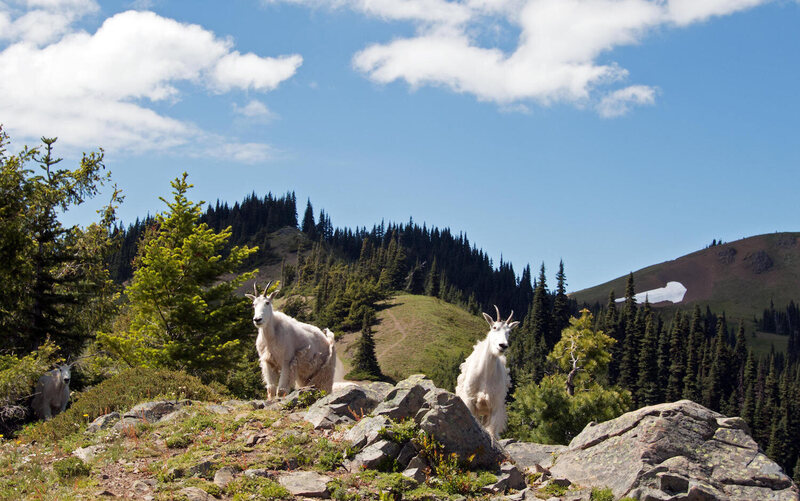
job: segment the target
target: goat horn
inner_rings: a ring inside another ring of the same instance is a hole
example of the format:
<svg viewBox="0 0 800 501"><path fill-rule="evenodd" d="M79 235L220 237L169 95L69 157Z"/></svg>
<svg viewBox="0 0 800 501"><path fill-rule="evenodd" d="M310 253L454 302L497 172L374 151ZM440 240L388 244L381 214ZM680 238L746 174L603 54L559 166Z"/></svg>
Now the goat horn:
<svg viewBox="0 0 800 501"><path fill-rule="evenodd" d="M497 317L497 322L501 322L502 321L501 316L499 310L499 308L495 305L494 304L495 311L496 309Z"/></svg>
<svg viewBox="0 0 800 501"><path fill-rule="evenodd" d="M257 281L254 281L253 284L254 291L254 295L259 295L257 288Z"/></svg>
<svg viewBox="0 0 800 501"><path fill-rule="evenodd" d="M512 310L510 315L506 321L506 323L510 323L512 319L514 313L513 310Z"/></svg>
<svg viewBox="0 0 800 501"><path fill-rule="evenodd" d="M266 296L266 294L273 281L271 280L270 280L264 289L263 293L260 295L265 296Z"/></svg>

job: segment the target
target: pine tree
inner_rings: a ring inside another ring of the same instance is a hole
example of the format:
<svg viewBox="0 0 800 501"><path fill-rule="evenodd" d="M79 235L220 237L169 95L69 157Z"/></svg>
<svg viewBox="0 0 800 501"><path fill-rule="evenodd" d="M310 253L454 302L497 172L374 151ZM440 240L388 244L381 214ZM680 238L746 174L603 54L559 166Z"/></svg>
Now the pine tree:
<svg viewBox="0 0 800 501"><path fill-rule="evenodd" d="M700 401L701 397L698 381L699 374L702 358L701 348L704 340L704 332L702 326L699 305L695 307L690 325L689 336L686 348L686 370L684 378L683 394L683 398L692 400L696 402Z"/></svg>
<svg viewBox="0 0 800 501"><path fill-rule="evenodd" d="M245 281L253 278L254 272L237 274L239 267L256 250L246 247L232 247L224 257L222 253L231 235L230 227L218 234L199 221L202 203L191 202L186 195L191 186L184 175L172 182L173 200L162 199L169 209L156 217L156 225L146 233L135 261L134 279L126 291L130 312L130 326L126 331L98 334L98 341L129 365L182 369L200 376L205 380L223 380L236 360L232 355L242 339L253 330L248 319L252 311L249 303L234 292ZM223 275L234 275L230 279L220 280Z"/></svg>
<svg viewBox="0 0 800 501"><path fill-rule="evenodd" d="M743 379L744 397L741 409L741 417L746 421L749 426L753 429L755 425L756 405L756 394L755 387L757 375L757 364L753 353L751 350L748 354L743 373Z"/></svg>
<svg viewBox="0 0 800 501"><path fill-rule="evenodd" d="M670 359L669 376L666 388L665 400L669 402L675 401L680 399L683 391L685 371L685 361L686 351L684 345L684 340L688 334L688 325L684 316L679 310L675 315L672 325L670 335L669 357Z"/></svg>
<svg viewBox="0 0 800 501"><path fill-rule="evenodd" d="M658 341L656 329L652 315L647 318L643 339L642 337L638 363L638 373L637 388L638 392L636 401L640 405L651 405L659 402L661 397L658 379L658 360L657 355Z"/></svg>
<svg viewBox="0 0 800 501"><path fill-rule="evenodd" d="M375 317L373 309L366 309L363 318L361 332L361 336L355 348L355 352L352 363L353 370L345 376L349 379L364 380L381 380L384 378L378 363L375 351L375 344L372 329L372 325Z"/></svg>
<svg viewBox="0 0 800 501"><path fill-rule="evenodd" d="M310 240L314 241L317 237L317 227L315 222L313 208L309 198L307 202L307 206L304 215L302 224L301 231L307 235Z"/></svg>
<svg viewBox="0 0 800 501"><path fill-rule="evenodd" d="M425 295L433 297L438 297L440 292L440 281L441 279L436 257L434 257L426 278L424 290Z"/></svg>
<svg viewBox="0 0 800 501"><path fill-rule="evenodd" d="M720 411L722 402L727 395L726 389L724 385L726 371L729 365L726 337L725 324L720 317L718 324L718 329L717 336L714 343L713 356L710 369L704 385L703 394L703 400L705 405L713 410Z"/></svg>
<svg viewBox="0 0 800 501"><path fill-rule="evenodd" d="M570 317L569 310L569 300L566 293L566 276L564 270L563 259L559 264L559 268L556 276L557 284L553 301L552 322L552 339L559 339L561 335L562 330L568 326Z"/></svg>
<svg viewBox="0 0 800 501"><path fill-rule="evenodd" d="M616 384L619 377L619 371L622 354L623 344L620 338L619 315L617 310L615 293L612 289L609 294L603 325L608 335L617 341L611 348L612 359L609 365L608 376L610 384Z"/></svg>

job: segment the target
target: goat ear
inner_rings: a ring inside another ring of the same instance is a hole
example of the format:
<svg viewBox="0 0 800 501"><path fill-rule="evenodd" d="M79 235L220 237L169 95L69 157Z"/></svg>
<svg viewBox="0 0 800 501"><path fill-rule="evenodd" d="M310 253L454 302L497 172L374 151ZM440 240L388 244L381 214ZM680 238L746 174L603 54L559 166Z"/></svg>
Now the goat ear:
<svg viewBox="0 0 800 501"><path fill-rule="evenodd" d="M492 319L492 317L485 313L482 313L482 314L484 318L490 326L493 326L494 324L494 319Z"/></svg>
<svg viewBox="0 0 800 501"><path fill-rule="evenodd" d="M255 300L256 296L255 296L251 294L245 294L245 298L246 297L252 300Z"/></svg>
<svg viewBox="0 0 800 501"><path fill-rule="evenodd" d="M279 292L281 290L277 289L268 295L268 300L272 301Z"/></svg>
<svg viewBox="0 0 800 501"><path fill-rule="evenodd" d="M510 324L509 323L509 328L512 330L517 327L520 323L519 321L515 321Z"/></svg>

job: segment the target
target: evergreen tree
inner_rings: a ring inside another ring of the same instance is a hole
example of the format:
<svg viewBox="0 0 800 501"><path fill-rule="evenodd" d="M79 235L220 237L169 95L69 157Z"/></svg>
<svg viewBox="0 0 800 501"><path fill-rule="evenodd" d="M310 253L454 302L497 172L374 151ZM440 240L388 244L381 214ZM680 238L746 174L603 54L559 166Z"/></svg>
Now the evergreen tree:
<svg viewBox="0 0 800 501"><path fill-rule="evenodd" d="M245 281L254 277L254 273L235 274L242 263L256 249L233 247L226 256L220 254L231 234L230 227L217 234L204 223L199 223L201 203L191 202L186 195L191 186L184 175L172 182L173 201L162 199L169 209L156 217L156 225L146 233L135 262L134 278L126 293L129 303L130 326L125 331L99 334L97 340L130 366L166 367L185 370L208 380L223 381L237 359L233 356L241 338L250 335L252 328L248 319L251 312L249 303L234 292ZM224 274L234 274L232 279L220 280Z"/></svg>
<svg viewBox="0 0 800 501"><path fill-rule="evenodd" d="M754 354L751 350L748 355L743 374L744 399L742 405L741 412L741 416L753 430L755 425L756 405L756 392L755 387L757 376L757 365Z"/></svg>
<svg viewBox="0 0 800 501"><path fill-rule="evenodd" d="M100 212L101 220L85 228L77 226L64 227L58 219L62 214L95 197L110 178L110 173L104 173L103 152L84 154L79 166L73 170L58 167L61 159L54 156L54 138L42 138L43 148L25 149L17 155L7 156L5 152L8 138L0 126L0 279L3 284L0 293L0 348L28 352L41 345L48 336L69 352L77 350L90 335L107 324L115 311L114 298L116 291L110 279L105 260L114 248L113 237L116 205L122 198L115 186L110 203ZM38 172L26 167L29 162L38 163Z"/></svg>
<svg viewBox="0 0 800 501"><path fill-rule="evenodd" d="M313 208L309 198L307 202L307 206L304 215L302 223L301 231L307 235L310 240L316 240L317 236L317 227L315 222Z"/></svg>
<svg viewBox="0 0 800 501"><path fill-rule="evenodd" d="M673 320L670 337L670 342L669 355L670 361L669 376L666 388L665 400L669 402L679 400L682 394L684 384L685 370L685 361L686 351L683 343L688 334L688 325L684 316L679 310Z"/></svg>
<svg viewBox="0 0 800 501"><path fill-rule="evenodd" d="M713 410L720 410L722 401L728 395L724 386L725 380L725 374L729 364L726 339L725 324L720 317L718 324L718 329L717 336L714 343L713 356L709 373L703 388L703 398L704 404Z"/></svg>
<svg viewBox="0 0 800 501"><path fill-rule="evenodd" d="M569 301L566 292L566 276L564 270L563 259L559 264L559 268L556 276L557 284L553 301L552 322L552 330L553 328L552 338L557 339L560 337L562 330L569 325Z"/></svg>
<svg viewBox="0 0 800 501"><path fill-rule="evenodd" d="M695 306L690 325L689 336L686 348L686 370L684 378L683 394L683 398L699 402L701 397L700 389L698 385L698 381L702 357L701 349L704 338L704 333L701 322L701 315L699 307Z"/></svg>
<svg viewBox="0 0 800 501"><path fill-rule="evenodd" d="M549 294L547 289L544 263L542 263L534 292L534 297L531 312L531 328L534 339L543 338L549 350L559 339L560 333L554 333L551 328L552 318L552 311L550 303Z"/></svg>
<svg viewBox="0 0 800 501"><path fill-rule="evenodd" d="M612 359L609 365L608 376L610 384L615 384L619 377L619 373L620 361L622 357L622 349L624 345L620 340L619 314L617 310L615 293L612 289L609 294L603 325L608 335L617 341L611 346Z"/></svg>
<svg viewBox="0 0 800 501"><path fill-rule="evenodd" d="M654 320L651 314L647 320L644 335L642 339L638 363L639 362L637 388L638 392L636 400L637 404L642 405L651 405L659 402L661 398L658 380L658 359L657 355L658 341Z"/></svg>
<svg viewBox="0 0 800 501"><path fill-rule="evenodd" d="M375 345L372 328L375 316L374 312L371 308L364 310L361 332L361 336L355 348L355 352L352 363L353 370L345 376L349 379L362 380L381 380L384 378L377 360L375 349Z"/></svg>
<svg viewBox="0 0 800 501"><path fill-rule="evenodd" d="M424 290L425 295L433 297L438 297L440 292L440 281L441 279L436 257L434 258L426 278Z"/></svg>

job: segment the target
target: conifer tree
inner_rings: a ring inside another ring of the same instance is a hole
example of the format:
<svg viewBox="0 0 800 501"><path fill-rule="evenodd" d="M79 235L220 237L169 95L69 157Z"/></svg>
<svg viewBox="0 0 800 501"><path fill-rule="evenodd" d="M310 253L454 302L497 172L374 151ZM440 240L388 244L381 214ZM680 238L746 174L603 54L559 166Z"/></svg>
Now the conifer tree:
<svg viewBox="0 0 800 501"><path fill-rule="evenodd" d="M684 340L688 334L688 325L684 316L679 310L675 315L672 325L670 335L669 357L670 361L669 374L666 389L665 400L669 402L680 400L683 391L685 371L685 361L686 351L684 345Z"/></svg>
<svg viewBox="0 0 800 501"><path fill-rule="evenodd" d="M310 240L314 241L317 237L317 227L315 222L313 208L309 198L307 204L302 223L301 231L307 235Z"/></svg>
<svg viewBox="0 0 800 501"><path fill-rule="evenodd" d="M743 374L744 399L742 405L741 412L741 416L753 430L755 426L756 404L756 394L755 387L757 375L757 364L753 352L749 351Z"/></svg>
<svg viewBox="0 0 800 501"><path fill-rule="evenodd" d="M698 380L702 356L701 349L704 338L704 332L702 326L699 305L695 307L690 325L689 336L686 348L686 370L684 378L683 394L683 398L692 400L696 402L700 401L701 396L698 384Z"/></svg>
<svg viewBox="0 0 800 501"><path fill-rule="evenodd" d="M156 225L147 231L134 264L135 270L131 285L126 290L130 311L130 327L124 331L98 334L98 341L130 366L166 367L185 370L207 380L223 380L236 360L232 355L239 344L239 340L253 330L248 319L251 312L249 302L234 293L241 284L254 276L254 272L236 274L243 261L256 250L246 247L233 247L225 256L221 253L231 235L230 227L218 234L199 221L202 203L191 202L186 196L191 186L184 175L172 182L173 200L162 199L169 209L156 217ZM224 274L233 274L233 279L219 280Z"/></svg>
<svg viewBox="0 0 800 501"><path fill-rule="evenodd" d="M651 405L660 402L660 396L658 378L658 360L657 355L658 341L655 324L651 314L647 319L644 335L641 341L641 345L638 362L639 362L637 388L638 392L636 400L637 404L642 405Z"/></svg>
<svg viewBox="0 0 800 501"><path fill-rule="evenodd" d="M716 338L714 343L713 356L709 372L704 385L703 394L703 398L704 404L713 410L720 410L722 402L727 395L726 388L723 386L725 381L725 374L729 364L726 339L725 324L720 317L718 324L718 329Z"/></svg>
<svg viewBox="0 0 800 501"><path fill-rule="evenodd" d="M426 278L424 292L426 296L437 297L439 296L440 281L441 279L436 256L434 257Z"/></svg>
<svg viewBox="0 0 800 501"><path fill-rule="evenodd" d="M364 380L382 380L383 376L375 352L375 345L372 328L375 316L373 309L365 309L363 317L361 331L361 336L356 346L352 364L353 370L345 376L349 379Z"/></svg>
<svg viewBox="0 0 800 501"><path fill-rule="evenodd" d="M608 370L608 376L610 384L616 384L619 377L619 369L622 356L623 344L620 339L619 314L617 310L615 293L611 289L609 296L603 323L605 330L609 336L617 341L612 345L611 350L612 358Z"/></svg>
<svg viewBox="0 0 800 501"><path fill-rule="evenodd" d="M799 456L795 464L794 469L794 473L792 478L796 485L800 485L800 456Z"/></svg>
<svg viewBox="0 0 800 501"><path fill-rule="evenodd" d="M551 337L559 340L562 330L569 325L569 301L566 292L566 276L564 270L563 259L559 264L559 268L556 276L557 284L553 301L552 324L553 333Z"/></svg>

